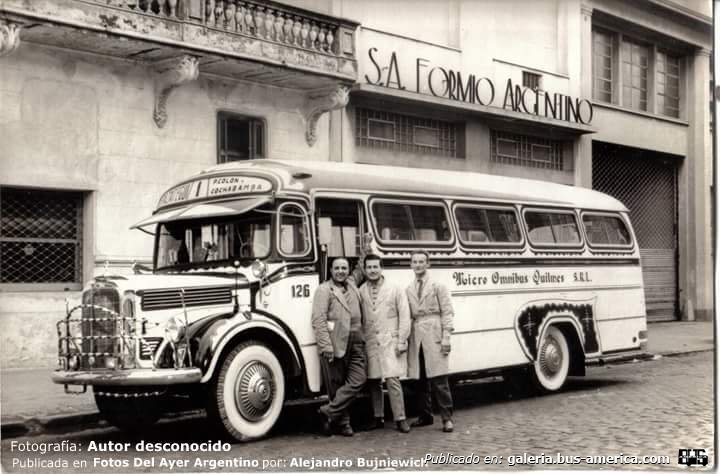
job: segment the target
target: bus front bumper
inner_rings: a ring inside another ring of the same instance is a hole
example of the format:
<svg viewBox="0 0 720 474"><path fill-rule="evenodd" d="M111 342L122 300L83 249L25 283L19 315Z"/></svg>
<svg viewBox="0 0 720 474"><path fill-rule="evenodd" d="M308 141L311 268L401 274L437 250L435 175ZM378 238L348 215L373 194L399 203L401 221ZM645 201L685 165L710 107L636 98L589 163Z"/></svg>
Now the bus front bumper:
<svg viewBox="0 0 720 474"><path fill-rule="evenodd" d="M54 371L51 377L53 382L58 384L73 385L129 386L167 385L199 383L203 375L199 368L191 368L173 369L164 369L105 370L89 371Z"/></svg>

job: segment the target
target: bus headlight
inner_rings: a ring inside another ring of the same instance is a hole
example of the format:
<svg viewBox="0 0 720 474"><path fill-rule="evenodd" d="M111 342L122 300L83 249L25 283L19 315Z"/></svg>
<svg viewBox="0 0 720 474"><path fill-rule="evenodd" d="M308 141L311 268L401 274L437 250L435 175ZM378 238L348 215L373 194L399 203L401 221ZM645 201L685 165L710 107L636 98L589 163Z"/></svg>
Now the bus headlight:
<svg viewBox="0 0 720 474"><path fill-rule="evenodd" d="M115 370L117 367L117 360L115 357L109 356L105 358L105 365L107 369Z"/></svg>
<svg viewBox="0 0 720 474"><path fill-rule="evenodd" d="M262 278L266 275L267 271L267 267L265 263L259 260L255 260L252 265L251 270L253 275L257 278Z"/></svg>
<svg viewBox="0 0 720 474"><path fill-rule="evenodd" d="M176 317L172 317L168 319L165 328L165 335L167 339L173 343L177 343L183 338L184 332L185 327L183 321Z"/></svg>
<svg viewBox="0 0 720 474"><path fill-rule="evenodd" d="M75 355L69 357L68 362L68 366L69 370L76 370L78 366L78 357Z"/></svg>

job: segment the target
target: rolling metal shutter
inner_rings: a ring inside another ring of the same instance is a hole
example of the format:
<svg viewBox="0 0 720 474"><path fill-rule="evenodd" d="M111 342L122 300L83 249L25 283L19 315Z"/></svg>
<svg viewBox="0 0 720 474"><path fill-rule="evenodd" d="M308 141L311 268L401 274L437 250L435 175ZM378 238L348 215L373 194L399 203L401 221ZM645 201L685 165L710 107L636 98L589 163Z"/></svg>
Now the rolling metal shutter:
<svg viewBox="0 0 720 474"><path fill-rule="evenodd" d="M648 321L664 321L677 319L678 312L677 223L677 169L675 158L667 155L626 147L595 142L593 146L593 189L606 193L620 200L630 211L630 216L640 248Z"/></svg>

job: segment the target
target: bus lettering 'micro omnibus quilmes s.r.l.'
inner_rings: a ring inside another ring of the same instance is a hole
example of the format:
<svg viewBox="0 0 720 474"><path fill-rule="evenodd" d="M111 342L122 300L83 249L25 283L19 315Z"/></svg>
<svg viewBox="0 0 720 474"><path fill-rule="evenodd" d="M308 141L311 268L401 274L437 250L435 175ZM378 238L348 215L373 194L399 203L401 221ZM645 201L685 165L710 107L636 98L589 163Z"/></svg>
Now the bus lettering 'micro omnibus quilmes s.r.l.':
<svg viewBox="0 0 720 474"><path fill-rule="evenodd" d="M155 236L154 269L133 275L96 277L83 291L82 303L59 322L60 367L52 377L59 384L92 386L100 412L114 425L133 429L156 420L172 396L205 404L209 415L234 438L245 440L263 436L273 427L285 402L316 397L322 394L318 354L310 321L312 298L333 257L344 256L355 266L364 252L382 255L387 279L404 287L414 278L408 264L411 251L422 248L430 253L434 276L451 290L455 315L450 366L452 374L502 374L511 381L525 381L544 391L560 390L569 375L583 375L586 361L628 351L643 351L646 343L646 320L639 252L625 206L613 198L590 190L548 183L479 174L333 163L260 160L216 166L173 187L162 195L155 213L134 227L152 229Z"/></svg>

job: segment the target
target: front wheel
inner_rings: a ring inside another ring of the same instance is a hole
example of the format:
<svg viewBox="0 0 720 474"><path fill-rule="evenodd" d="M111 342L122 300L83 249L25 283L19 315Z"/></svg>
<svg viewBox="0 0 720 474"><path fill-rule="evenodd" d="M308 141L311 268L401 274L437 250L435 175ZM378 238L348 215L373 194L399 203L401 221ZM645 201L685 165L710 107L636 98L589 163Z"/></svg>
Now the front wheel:
<svg viewBox="0 0 720 474"><path fill-rule="evenodd" d="M571 354L569 348L566 338L560 329L554 326L551 326L546 329L538 346L537 356L531 371L532 381L541 392L553 392L559 390L566 382L569 371Z"/></svg>
<svg viewBox="0 0 720 474"><path fill-rule="evenodd" d="M241 442L259 438L267 434L277 421L282 410L285 394L285 381L281 365L274 353L265 345L257 341L245 341L229 352L225 358L210 396L209 413L216 416L222 427L229 435Z"/></svg>

